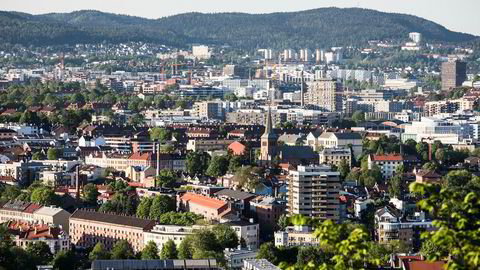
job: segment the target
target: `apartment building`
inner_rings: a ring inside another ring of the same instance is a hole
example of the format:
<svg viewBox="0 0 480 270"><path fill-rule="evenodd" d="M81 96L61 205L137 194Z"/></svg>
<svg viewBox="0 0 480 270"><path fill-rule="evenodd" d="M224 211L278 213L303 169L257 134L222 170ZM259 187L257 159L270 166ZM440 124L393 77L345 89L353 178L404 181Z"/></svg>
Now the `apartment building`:
<svg viewBox="0 0 480 270"><path fill-rule="evenodd" d="M208 151L223 150L227 149L230 144L236 141L234 140L224 140L202 139L190 139L187 144L187 145L186 149L190 151L200 151L204 152Z"/></svg>
<svg viewBox="0 0 480 270"><path fill-rule="evenodd" d="M321 148L351 148L353 151L353 156L357 157L362 154L363 148L363 139L360 133L354 132L326 132L328 131L322 133L319 137L315 138L314 134L309 134L307 137L307 144L315 149L314 150Z"/></svg>
<svg viewBox="0 0 480 270"><path fill-rule="evenodd" d="M9 221L16 221L33 222L35 221L33 213L37 210L41 208L42 206L38 204L20 201L11 200L5 203L0 209L0 224Z"/></svg>
<svg viewBox="0 0 480 270"><path fill-rule="evenodd" d="M442 63L441 70L442 91L448 91L456 87L461 86L463 82L467 79L467 66L466 62L458 61L448 61Z"/></svg>
<svg viewBox="0 0 480 270"><path fill-rule="evenodd" d="M296 171L290 171L288 178L288 190L287 194L288 200L287 207L290 215L300 214L321 219L326 219L339 220L339 191L341 187L339 173L331 171L331 166L323 166L298 166Z"/></svg>
<svg viewBox="0 0 480 270"><path fill-rule="evenodd" d="M117 215L108 213L97 212L89 210L77 209L71 216L69 220L69 233L72 243L80 247L86 248L95 246L98 242L103 243L106 249L110 250L118 240L127 240L135 252L141 251L144 246L144 232L153 228L155 221L128 216Z"/></svg>
<svg viewBox="0 0 480 270"><path fill-rule="evenodd" d="M214 119L223 120L224 118L224 111L222 101L204 101L200 102L197 102L193 105L192 116L208 119Z"/></svg>
<svg viewBox="0 0 480 270"><path fill-rule="evenodd" d="M177 196L177 209L182 210L186 212L192 212L197 214L202 215L209 220L220 220L222 216L230 211L228 203L221 200L216 199L201 195L193 193L188 192Z"/></svg>
<svg viewBox="0 0 480 270"><path fill-rule="evenodd" d="M258 248L260 244L259 239L260 232L258 223L254 223L253 219L251 219L247 222L242 220L236 221L231 221L224 224L232 228L236 233L239 240L244 238L247 248L254 250Z"/></svg>
<svg viewBox="0 0 480 270"><path fill-rule="evenodd" d="M314 246L319 245L319 240L314 236L313 232L313 228L308 226L287 226L284 231L279 231L275 232L274 236L275 246L277 247L304 246Z"/></svg>
<svg viewBox="0 0 480 270"><path fill-rule="evenodd" d="M245 260L251 260L256 259L257 254L257 250L241 249L228 249L224 250L224 256L228 269L238 270L242 268Z"/></svg>
<svg viewBox="0 0 480 270"><path fill-rule="evenodd" d="M371 154L368 158L368 169L370 170L375 166L379 166L383 177L386 179L388 179L392 177L396 174L398 166L403 165L404 163L404 159L402 155L394 154L383 155L379 155Z"/></svg>
<svg viewBox="0 0 480 270"><path fill-rule="evenodd" d="M118 171L125 171L131 166L149 167L150 166L156 168L157 166L157 156L160 158L159 163L160 169L167 169L180 170L184 169L184 165L185 159L181 156L174 154L168 154L162 153L158 155L152 152L136 152L130 155L126 154L110 153L100 152L102 153L93 153L85 157L85 164L89 165L93 165L104 168L110 167Z"/></svg>
<svg viewBox="0 0 480 270"><path fill-rule="evenodd" d="M423 230L430 231L435 230L431 221L425 219L425 215L423 212L415 214L413 218L406 218L402 219L402 215L398 210L391 207L385 206L385 207L378 209L375 213L376 237L378 242L383 243L393 240L401 240L405 242L409 245L413 243L415 232L418 230Z"/></svg>
<svg viewBox="0 0 480 270"><path fill-rule="evenodd" d="M273 197L255 197L250 203L250 212L254 214L254 216L259 223L261 232L265 235L272 234L277 228L277 224L279 219L282 215L286 214L286 204L278 199Z"/></svg>
<svg viewBox="0 0 480 270"><path fill-rule="evenodd" d="M265 259L254 259L250 260L244 260L243 270L280 270L280 268L276 266L267 260Z"/></svg>
<svg viewBox="0 0 480 270"><path fill-rule="evenodd" d="M163 247L163 246L167 241L171 240L176 244L177 248L186 236L193 234L194 229L200 229L204 226L193 225L195 226L188 226L166 225L156 225L150 230L144 232L144 245L151 241L155 242L160 251Z"/></svg>
<svg viewBox="0 0 480 270"><path fill-rule="evenodd" d="M342 162L343 161L345 161L348 166L351 167L351 158L352 154L350 149L348 148L325 148L319 152L319 163L321 164L334 165L338 167Z"/></svg>
<svg viewBox="0 0 480 270"><path fill-rule="evenodd" d="M305 94L305 104L314 105L326 111L333 112L339 112L343 111L342 94L342 89L341 84L334 80L325 79L315 80L317 81L308 82L308 90Z"/></svg>
<svg viewBox="0 0 480 270"><path fill-rule="evenodd" d="M54 254L58 253L59 251L70 250L70 242L69 237L66 230L55 226L51 224L35 223L26 222L18 221L9 221L6 226L9 233L13 236L13 240L16 246L25 249L29 245L40 241L46 243L50 249L51 253Z"/></svg>

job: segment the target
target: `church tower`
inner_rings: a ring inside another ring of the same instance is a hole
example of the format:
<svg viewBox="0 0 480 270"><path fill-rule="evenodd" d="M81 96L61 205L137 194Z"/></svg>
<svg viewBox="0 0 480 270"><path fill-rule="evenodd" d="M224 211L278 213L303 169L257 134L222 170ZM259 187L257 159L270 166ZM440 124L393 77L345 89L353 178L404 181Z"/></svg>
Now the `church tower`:
<svg viewBox="0 0 480 270"><path fill-rule="evenodd" d="M262 163L263 164L267 164L271 163L276 154L277 142L277 136L273 131L272 124L272 120L270 107L269 106L268 111L267 120L264 133L261 137L261 152L260 159Z"/></svg>

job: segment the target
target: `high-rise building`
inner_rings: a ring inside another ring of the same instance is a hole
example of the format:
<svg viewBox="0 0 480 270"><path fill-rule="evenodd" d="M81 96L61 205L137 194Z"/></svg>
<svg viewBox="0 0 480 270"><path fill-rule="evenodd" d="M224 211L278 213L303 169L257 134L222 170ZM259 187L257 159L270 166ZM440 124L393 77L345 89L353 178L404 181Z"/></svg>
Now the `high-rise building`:
<svg viewBox="0 0 480 270"><path fill-rule="evenodd" d="M293 215L297 214L324 219L339 220L339 191L341 187L340 180L340 173L332 171L330 166L298 166L296 171L291 171L288 177L288 201L287 206L289 214Z"/></svg>
<svg viewBox="0 0 480 270"><path fill-rule="evenodd" d="M409 34L409 38L414 42L418 44L419 43L422 41L422 34L417 32L412 32L410 33Z"/></svg>
<svg viewBox="0 0 480 270"><path fill-rule="evenodd" d="M204 101L200 102L196 102L193 106L193 116L209 119L218 119L223 120L224 116L224 112L221 101Z"/></svg>
<svg viewBox="0 0 480 270"><path fill-rule="evenodd" d="M466 73L467 67L465 62L459 61L458 60L454 61L442 62L441 78L442 82L442 91L447 91L457 87L461 86L466 79L467 78Z"/></svg>
<svg viewBox="0 0 480 270"><path fill-rule="evenodd" d="M326 111L335 112L340 112L343 110L342 97L342 92L343 90L341 84L335 80L327 79L322 79L306 83L308 84L308 90L304 96L305 104L314 105Z"/></svg>

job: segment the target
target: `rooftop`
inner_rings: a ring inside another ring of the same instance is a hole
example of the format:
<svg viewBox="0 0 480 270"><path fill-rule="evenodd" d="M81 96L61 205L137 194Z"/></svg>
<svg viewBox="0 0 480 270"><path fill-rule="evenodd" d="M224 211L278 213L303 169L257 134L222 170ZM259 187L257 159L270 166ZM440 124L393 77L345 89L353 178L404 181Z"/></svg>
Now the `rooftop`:
<svg viewBox="0 0 480 270"><path fill-rule="evenodd" d="M151 220L143 219L131 216L126 216L100 212L83 210L84 209L78 209L71 215L70 219L78 219L89 220L98 222L116 224L116 225L132 227L147 229L154 226L155 221Z"/></svg>
<svg viewBox="0 0 480 270"><path fill-rule="evenodd" d="M379 155L373 154L371 155L370 156L372 161L403 161L403 159L404 159L402 155L395 154Z"/></svg>
<svg viewBox="0 0 480 270"><path fill-rule="evenodd" d="M218 209L226 205L227 203L223 201L216 199L188 192L184 194L181 197L182 200L188 202L192 202L196 204L199 204L205 207Z"/></svg>
<svg viewBox="0 0 480 270"><path fill-rule="evenodd" d="M228 189L225 189L218 191L214 194L217 196L223 196L231 198L238 200L246 200L246 199L255 197L256 195L249 193L237 190Z"/></svg>

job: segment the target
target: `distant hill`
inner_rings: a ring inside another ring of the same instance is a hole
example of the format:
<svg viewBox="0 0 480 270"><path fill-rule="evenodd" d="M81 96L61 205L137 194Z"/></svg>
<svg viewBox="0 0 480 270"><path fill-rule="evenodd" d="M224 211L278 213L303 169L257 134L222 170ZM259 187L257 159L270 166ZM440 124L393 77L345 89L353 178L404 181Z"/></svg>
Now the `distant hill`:
<svg viewBox="0 0 480 270"><path fill-rule="evenodd" d="M0 11L0 43L17 43L25 45L52 45L84 43L140 41L160 43L168 45L185 46L196 43L227 45L247 49L266 48L294 48L307 47L311 48L365 44L369 40L382 39L405 40L409 32L421 32L427 41L461 43L479 38L473 35L450 31L439 24L414 16L401 14L379 12L373 10L353 8L344 9L336 8L321 8L297 12L261 14L229 13L204 14L200 13L188 13L156 19L151 19L86 10L69 13L54 13L39 15L33 15L24 13Z"/></svg>

